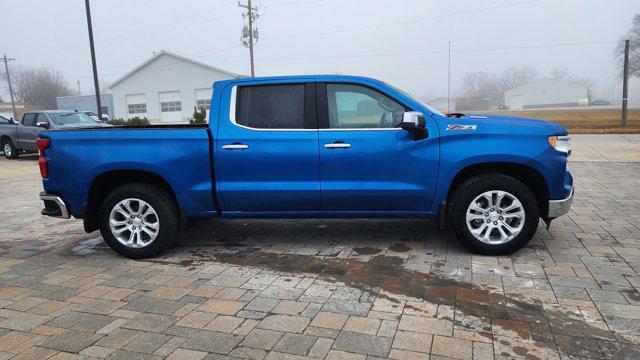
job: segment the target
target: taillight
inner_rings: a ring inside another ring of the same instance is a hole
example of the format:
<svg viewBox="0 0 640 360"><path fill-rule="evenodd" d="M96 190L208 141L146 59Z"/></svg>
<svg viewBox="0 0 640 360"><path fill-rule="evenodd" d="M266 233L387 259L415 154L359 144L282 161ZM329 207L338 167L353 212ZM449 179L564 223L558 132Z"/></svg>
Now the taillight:
<svg viewBox="0 0 640 360"><path fill-rule="evenodd" d="M36 144L39 154L39 165L40 171L42 178L48 178L49 175L48 170L48 164L44 152L47 149L51 146L51 140L47 138L37 138Z"/></svg>

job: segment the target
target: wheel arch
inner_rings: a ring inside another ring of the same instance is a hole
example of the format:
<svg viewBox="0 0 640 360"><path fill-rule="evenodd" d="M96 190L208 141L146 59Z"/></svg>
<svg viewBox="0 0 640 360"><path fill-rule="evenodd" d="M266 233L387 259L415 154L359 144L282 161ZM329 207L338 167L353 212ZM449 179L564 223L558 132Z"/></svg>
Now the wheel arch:
<svg viewBox="0 0 640 360"><path fill-rule="evenodd" d="M94 231L98 229L97 213L100 205L109 193L120 186L131 183L146 183L157 186L166 191L173 199L178 204L176 193L168 182L161 176L153 172L142 170L115 170L106 172L100 174L94 178L89 187L87 201L84 205L84 223L85 231L90 232ZM184 212L180 210L182 217Z"/></svg>
<svg viewBox="0 0 640 360"><path fill-rule="evenodd" d="M510 176L526 185L533 193L538 203L539 211L541 217L546 218L548 211L548 206L549 194L548 185L544 177L539 171L532 167L524 164L509 162L489 162L485 163L478 163L470 165L460 170L455 176L450 184L446 198L448 204L452 195L463 182L478 175L495 174L500 174Z"/></svg>

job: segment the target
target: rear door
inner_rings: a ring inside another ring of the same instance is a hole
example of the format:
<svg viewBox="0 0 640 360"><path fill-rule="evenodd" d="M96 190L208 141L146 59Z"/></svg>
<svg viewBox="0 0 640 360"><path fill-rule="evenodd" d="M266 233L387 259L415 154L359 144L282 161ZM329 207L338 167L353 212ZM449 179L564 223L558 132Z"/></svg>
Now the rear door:
<svg viewBox="0 0 640 360"><path fill-rule="evenodd" d="M230 99L229 106L221 106L218 121L218 132L215 141L217 190L221 200L221 208L224 213L275 213L309 211L318 211L320 207L319 157L315 93L314 81L305 79L289 79L285 81L262 83L241 83L227 86L223 91L223 99Z"/></svg>

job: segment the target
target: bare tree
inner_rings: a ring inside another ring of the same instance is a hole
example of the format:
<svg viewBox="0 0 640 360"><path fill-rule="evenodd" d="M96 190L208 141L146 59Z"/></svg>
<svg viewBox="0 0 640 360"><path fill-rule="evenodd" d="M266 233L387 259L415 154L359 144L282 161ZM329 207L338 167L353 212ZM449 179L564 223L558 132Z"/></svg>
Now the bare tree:
<svg viewBox="0 0 640 360"><path fill-rule="evenodd" d="M49 68L25 68L19 67L14 69L11 75L14 88L14 94L17 102L40 109L56 109L56 97L70 95L72 92L68 84L57 70Z"/></svg>
<svg viewBox="0 0 640 360"><path fill-rule="evenodd" d="M504 90L510 90L519 86L529 83L534 80L538 78L539 74L537 70L525 65L517 68L513 67L508 69L503 72L502 79Z"/></svg>
<svg viewBox="0 0 640 360"><path fill-rule="evenodd" d="M556 80L583 86L587 88L588 95L587 95L590 100L592 97L592 90L596 84L591 78L583 77L576 76L572 74L565 68L553 68L550 74L552 79Z"/></svg>
<svg viewBox="0 0 640 360"><path fill-rule="evenodd" d="M629 77L640 77L640 14L636 14L632 21L632 25L628 32L620 39L616 48L615 55L618 60L618 64L620 72L620 76L622 77L624 53L624 40L629 38Z"/></svg>
<svg viewBox="0 0 640 360"><path fill-rule="evenodd" d="M502 82L496 75L484 72L473 72L465 75L462 80L462 86L465 94L471 106L475 107L477 109L484 109L488 107L503 105L503 100L504 88Z"/></svg>
<svg viewBox="0 0 640 360"><path fill-rule="evenodd" d="M552 79L559 81L564 81L571 76L569 72L566 68L555 68L553 69L552 69L550 74Z"/></svg>

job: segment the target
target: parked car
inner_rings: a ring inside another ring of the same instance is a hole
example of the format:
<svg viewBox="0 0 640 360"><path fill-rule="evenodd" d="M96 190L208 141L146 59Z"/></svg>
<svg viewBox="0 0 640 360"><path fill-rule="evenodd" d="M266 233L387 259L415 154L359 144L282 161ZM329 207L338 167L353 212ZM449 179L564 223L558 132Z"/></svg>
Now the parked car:
<svg viewBox="0 0 640 360"><path fill-rule="evenodd" d="M46 129L57 129L111 126L106 124L97 124L89 117L83 113L72 111L50 110L44 110L40 111L33 111L24 113L19 124L10 120L7 124L0 120L0 145L6 158L11 159L16 159L22 153L32 153L37 152L36 141L40 132Z"/></svg>
<svg viewBox="0 0 640 360"><path fill-rule="evenodd" d="M479 115L447 117L400 90L375 79L345 76L294 76L224 80L214 83L209 124L53 130L39 134L40 168L45 191L39 195L44 202L43 215L83 219L86 232L99 230L108 245L119 254L132 258L145 258L160 254L172 244L180 228L191 218L221 217L226 218L436 218L440 227L449 227L462 243L479 254L507 254L524 246L534 235L540 218L548 222L568 212L573 196L573 178L566 168L570 147L566 128L551 122L507 116Z"/></svg>
<svg viewBox="0 0 640 360"><path fill-rule="evenodd" d="M608 100L604 99L595 99L591 101L590 105L595 106L606 106L610 105L610 102Z"/></svg>
<svg viewBox="0 0 640 360"><path fill-rule="evenodd" d="M99 123L106 122L110 120L109 116L106 114L102 114L102 119L100 119L99 115L96 113L92 111L83 111L86 115L90 117L95 121Z"/></svg>

